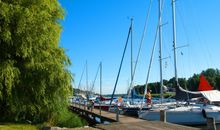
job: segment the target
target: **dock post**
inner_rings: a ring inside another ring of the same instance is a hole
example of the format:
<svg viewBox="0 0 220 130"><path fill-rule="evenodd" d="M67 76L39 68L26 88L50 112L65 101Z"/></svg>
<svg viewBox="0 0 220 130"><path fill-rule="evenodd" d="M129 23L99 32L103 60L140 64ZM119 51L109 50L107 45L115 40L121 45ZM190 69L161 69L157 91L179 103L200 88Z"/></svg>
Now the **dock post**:
<svg viewBox="0 0 220 130"><path fill-rule="evenodd" d="M84 110L86 109L86 105L85 107L86 103L84 100Z"/></svg>
<svg viewBox="0 0 220 130"><path fill-rule="evenodd" d="M215 122L215 118L211 117L207 117L207 130L217 130L216 127Z"/></svg>
<svg viewBox="0 0 220 130"><path fill-rule="evenodd" d="M96 122L96 117L97 116L93 115L93 121Z"/></svg>
<svg viewBox="0 0 220 130"><path fill-rule="evenodd" d="M80 104L81 100L80 99L78 103L79 107L80 109Z"/></svg>
<svg viewBox="0 0 220 130"><path fill-rule="evenodd" d="M166 122L166 111L164 110L160 110L160 121Z"/></svg>
<svg viewBox="0 0 220 130"><path fill-rule="evenodd" d="M103 120L101 116L100 117L100 122L102 125L103 121Z"/></svg>
<svg viewBox="0 0 220 130"><path fill-rule="evenodd" d="M116 105L116 121L119 122L119 109Z"/></svg>

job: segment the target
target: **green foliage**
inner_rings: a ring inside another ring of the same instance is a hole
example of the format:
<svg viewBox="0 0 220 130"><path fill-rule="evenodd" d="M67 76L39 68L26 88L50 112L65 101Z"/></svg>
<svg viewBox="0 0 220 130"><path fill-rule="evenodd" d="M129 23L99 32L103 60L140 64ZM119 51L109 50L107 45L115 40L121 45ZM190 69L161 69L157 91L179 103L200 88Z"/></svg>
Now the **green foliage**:
<svg viewBox="0 0 220 130"><path fill-rule="evenodd" d="M160 91L160 83L158 82L154 82L156 83L149 83L148 88L149 86L149 88L152 92L153 93L159 93Z"/></svg>
<svg viewBox="0 0 220 130"><path fill-rule="evenodd" d="M217 88L216 83L216 79L219 75L220 77L219 70L215 69L217 70L213 69L210 68L208 69L207 70L202 72L202 73L206 78L208 80L209 84L215 88Z"/></svg>
<svg viewBox="0 0 220 130"><path fill-rule="evenodd" d="M210 68L206 70L201 72L201 74L203 74L207 80L214 89L216 89L220 90L220 70L216 69L212 69ZM180 86L181 86L186 89L193 91L197 91L198 90L199 82L199 78L200 74L194 74L193 76L188 79L188 80L184 78L180 78L178 79ZM160 83L158 82L154 82L156 83L149 83L148 86L152 91L153 95L154 94L157 94L155 95L156 97L160 95L156 95L159 93L160 93ZM171 78L169 81L165 80L164 81L164 85L168 87L169 88L174 88L175 78ZM143 94L145 86L146 85L138 85L134 87L136 88L137 93L142 94Z"/></svg>
<svg viewBox="0 0 220 130"><path fill-rule="evenodd" d="M71 93L71 82L72 78L70 73L67 68L71 64L69 58L67 57L63 48L59 47L59 43L61 28L59 20L63 19L64 12L57 0L0 0L0 45L0 91L0 121L20 121L29 120L35 123L50 120L54 120L63 114L67 114L62 110L67 108L68 102L68 97Z"/></svg>
<svg viewBox="0 0 220 130"><path fill-rule="evenodd" d="M135 85L135 89L137 93L143 95L144 94L144 90L145 86L143 85L137 85L136 87Z"/></svg>
<svg viewBox="0 0 220 130"><path fill-rule="evenodd" d="M53 120L51 124L55 126L63 127L67 127L71 128L76 127L80 127L86 125L86 121L82 120L76 115L66 109L63 109L63 111L61 115L55 115L58 117L53 118L56 120Z"/></svg>
<svg viewBox="0 0 220 130"><path fill-rule="evenodd" d="M187 84L189 90L196 91L198 90L199 82L199 75L198 74L194 74L193 76L188 79Z"/></svg>

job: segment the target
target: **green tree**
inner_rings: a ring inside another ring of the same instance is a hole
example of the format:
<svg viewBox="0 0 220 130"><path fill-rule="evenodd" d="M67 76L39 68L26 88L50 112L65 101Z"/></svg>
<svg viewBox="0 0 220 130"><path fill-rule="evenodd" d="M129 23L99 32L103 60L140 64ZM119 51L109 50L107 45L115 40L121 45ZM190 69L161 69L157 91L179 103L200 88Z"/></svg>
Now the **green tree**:
<svg viewBox="0 0 220 130"><path fill-rule="evenodd" d="M192 91L198 91L199 81L199 75L197 74L195 74L187 80L187 88Z"/></svg>
<svg viewBox="0 0 220 130"><path fill-rule="evenodd" d="M210 84L211 85L216 89L220 90L220 70L211 68L208 69L201 72L201 75L202 73ZM200 74L194 74L192 77L188 78L188 80L184 78L178 78L178 81L181 87L188 90L193 91L198 91L199 84L200 80L199 78ZM152 91L152 93L160 93L160 84L159 82L155 82L153 83L149 83L148 86ZM172 78L168 80L170 81L164 80L164 85L165 85L169 88L173 88L178 89L174 87L175 85L174 86L175 81L175 77ZM144 90L144 86L137 85L136 88L138 92L142 94ZM196 95L186 95L186 93L182 94L181 93L180 97L185 97L190 96L188 97L193 97ZM179 89L178 91L180 91Z"/></svg>
<svg viewBox="0 0 220 130"><path fill-rule="evenodd" d="M220 90L220 75L217 75L216 80L216 89Z"/></svg>
<svg viewBox="0 0 220 130"><path fill-rule="evenodd" d="M187 82L185 78L178 78L178 81L181 87L182 86L184 89L188 89L187 84Z"/></svg>
<svg viewBox="0 0 220 130"><path fill-rule="evenodd" d="M42 122L48 120L56 120L56 117L60 116L63 109L67 109L68 97L71 92L71 75L67 68L70 64L70 60L65 54L65 50L59 46L60 33L62 29L59 20L63 19L64 12L57 0L0 0L0 52L1 50L0 59L0 120L10 120L15 121L26 120L30 120L34 122Z"/></svg>

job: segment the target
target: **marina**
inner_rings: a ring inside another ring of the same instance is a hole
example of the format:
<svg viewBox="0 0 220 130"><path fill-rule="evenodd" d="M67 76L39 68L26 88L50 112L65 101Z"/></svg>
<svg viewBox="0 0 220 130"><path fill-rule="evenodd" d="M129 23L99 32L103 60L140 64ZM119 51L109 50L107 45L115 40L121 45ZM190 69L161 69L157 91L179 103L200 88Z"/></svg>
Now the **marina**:
<svg viewBox="0 0 220 130"><path fill-rule="evenodd" d="M220 52L220 25L220 0L143 0L41 0L0 0L0 44L0 130L42 130L64 130L68 129L97 130L220 130L220 62L219 58Z"/></svg>
<svg viewBox="0 0 220 130"><path fill-rule="evenodd" d="M179 35L177 31L179 27L176 23L176 15L177 17L176 8L178 8L175 0L170 0L172 6L168 6L170 10L171 24L169 27L171 30L168 37L172 38L171 42L166 43L166 46L172 47L173 56L163 57L164 49L164 37L162 29L164 24L164 0L157 0L157 10L158 16L156 21L154 21L155 28L151 43L153 43L150 51L148 67L146 74L146 80L142 86L136 85L135 87L136 69L139 62L134 62L133 55L133 32L134 28L133 17L129 18L130 22L124 47L115 82L111 82L114 84L112 94L107 98L103 96L102 61L99 64L98 69L95 75L95 78L90 88L88 81L88 65L87 60L83 70L78 87L78 91L82 87L81 82L85 71L86 85L84 85L84 94L81 92L83 98L71 101L71 110L92 121L98 123L100 127L104 124L110 124L113 128L119 124L124 128L124 124L128 124L132 123L137 129L143 129L145 127L137 128L136 122L142 122L148 124L154 124L151 122L155 122L165 128L167 127L163 123L173 124L177 125L176 128L183 125L194 126L208 126L204 128L216 130L216 125L220 123L220 92L217 85L210 79L215 77L208 71L216 71L216 75L219 75L219 70L208 69L187 79L181 77L179 73L180 67L178 67L180 60L176 60L179 56L177 50L190 47L188 44L179 46ZM117 90L119 86L120 79L127 50L130 45L130 63L127 60L127 65L130 64L130 76L128 81L126 94L122 94L125 96L115 96ZM153 5L152 1L149 1L142 34L137 54L136 61L140 61L139 57L141 52L144 39L144 37L147 33L147 27L153 25L148 25L151 7ZM159 45L158 49L159 55L159 68L156 69L159 71L157 82L151 83L150 79L153 75L151 71L154 66L153 63L157 44ZM164 77L165 62L167 64L167 59L172 59L173 69L174 73L168 73L174 77L166 81ZM99 89L95 91L94 89L96 80L99 74ZM183 52L179 53L183 56ZM158 97L154 97L156 93ZM125 129L129 129L128 125ZM166 95L171 94L170 97ZM152 126L153 129L157 127ZM79 92L74 94L80 94ZM106 126L105 129L109 129Z"/></svg>

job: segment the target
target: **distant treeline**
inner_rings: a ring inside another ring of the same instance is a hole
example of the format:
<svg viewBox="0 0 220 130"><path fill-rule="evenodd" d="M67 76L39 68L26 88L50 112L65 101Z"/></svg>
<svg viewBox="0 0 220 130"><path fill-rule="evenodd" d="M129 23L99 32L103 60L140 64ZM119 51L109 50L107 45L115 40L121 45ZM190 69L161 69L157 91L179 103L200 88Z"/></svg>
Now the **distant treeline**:
<svg viewBox="0 0 220 130"><path fill-rule="evenodd" d="M191 91L198 91L199 81L199 77L202 73L203 74L209 83L213 88L214 89L220 90L220 70L218 69L216 69L210 68L206 70L201 72L200 74L195 74L191 77L189 79L183 78L178 78L179 84L185 89L187 89ZM175 91L174 82L175 84L175 77L172 78L168 80L163 80L164 85L166 86L169 91ZM150 88L153 94L154 93L160 93L160 82L153 82L155 83L150 83L148 84L148 88ZM135 86L135 89L138 94L143 94L144 92L145 84L143 85L139 85Z"/></svg>

